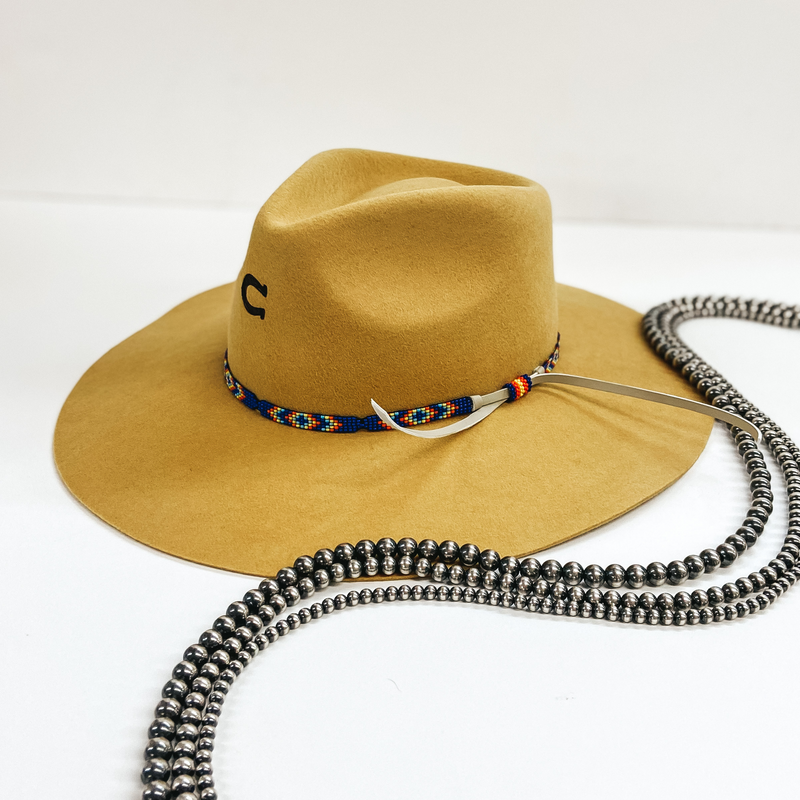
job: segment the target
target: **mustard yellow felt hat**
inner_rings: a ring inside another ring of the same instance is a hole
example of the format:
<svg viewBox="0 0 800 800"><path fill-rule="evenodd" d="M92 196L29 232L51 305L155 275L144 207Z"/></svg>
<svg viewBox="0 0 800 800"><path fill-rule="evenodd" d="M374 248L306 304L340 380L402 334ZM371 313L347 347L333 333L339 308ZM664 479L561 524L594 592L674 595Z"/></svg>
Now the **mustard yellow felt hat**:
<svg viewBox="0 0 800 800"><path fill-rule="evenodd" d="M693 397L692 390L649 350L640 333L641 315L608 299L554 282L550 203L544 188L526 178L477 167L361 150L337 150L318 154L299 169L274 193L257 215L244 264L235 282L191 298L108 352L82 376L61 410L53 442L57 467L69 490L99 517L136 540L182 558L243 573L270 575L302 554L366 538L449 538L522 556L595 528L639 505L677 480L696 461L712 425L706 417L625 397L545 384L526 392L520 379L540 367L572 373ZM442 439L420 440L383 427L370 400L410 422L465 412L458 402L505 387L522 387L521 396L468 430Z"/></svg>

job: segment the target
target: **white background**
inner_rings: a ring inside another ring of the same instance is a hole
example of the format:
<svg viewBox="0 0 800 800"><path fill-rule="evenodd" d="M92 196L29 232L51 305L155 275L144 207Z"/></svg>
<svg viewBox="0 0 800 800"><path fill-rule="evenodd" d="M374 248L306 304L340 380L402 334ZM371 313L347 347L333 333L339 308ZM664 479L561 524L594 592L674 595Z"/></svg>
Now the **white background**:
<svg viewBox="0 0 800 800"><path fill-rule="evenodd" d="M800 6L792 0L675 0L671 2L498 0L492 3L416 0L401 3L246 0L187 0L123 2L116 0L30 0L24 3L3 3L0 74L0 191L18 196L78 195L251 205L265 201L268 191L315 152L334 147L363 147L497 167L536 179L552 193L557 218L800 227L800 162L796 156L800 132Z"/></svg>
<svg viewBox="0 0 800 800"><path fill-rule="evenodd" d="M790 3L532 3L383 5L372 3L49 3L3 8L0 152L0 321L7 366L0 387L0 599L4 725L0 727L0 755L7 797L135 798L147 725L164 681L186 645L256 581L163 557L110 529L75 502L57 478L51 455L52 432L61 403L84 370L110 347L188 296L236 277L257 208L281 180L314 152L331 146L365 146L505 168L539 180L552 192L556 216L555 251L558 279L605 294L642 311L674 295L721 292L800 303L800 234L798 228L798 13ZM221 724L216 766L221 797L318 796L357 798L528 796L685 798L790 796L795 790L799 592L792 592L766 614L734 624L683 630L642 628L437 604L357 609L308 627L259 658L232 694ZM743 473L720 426L695 468L675 486L625 518L557 550L555 557L590 563L666 561L716 544L737 526L747 505ZM735 322L703 321L686 326L687 340L798 440L798 333ZM734 578L766 562L778 548L786 510L779 502L762 544L736 565Z"/></svg>

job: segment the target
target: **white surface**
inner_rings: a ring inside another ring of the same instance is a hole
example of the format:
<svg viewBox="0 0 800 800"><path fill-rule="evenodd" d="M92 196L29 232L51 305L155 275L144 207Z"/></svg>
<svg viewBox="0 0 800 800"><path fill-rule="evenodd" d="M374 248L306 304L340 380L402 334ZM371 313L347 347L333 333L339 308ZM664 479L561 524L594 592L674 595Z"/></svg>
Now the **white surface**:
<svg viewBox="0 0 800 800"><path fill-rule="evenodd" d="M496 167L534 178L550 191L558 218L800 227L800 163L795 154L800 135L800 4L784 0L676 0L666 3L521 0L378 3L367 0L277 2L273 0L138 2L32 0L4 6L0 35L0 108L0 192L13 195L61 194L253 204L315 152L334 147L364 147Z"/></svg>
<svg viewBox="0 0 800 800"><path fill-rule="evenodd" d="M694 798L791 796L795 789L797 628L800 623L800 590L794 590L766 614L734 624L677 631L535 616L484 608L421 604L362 608L311 625L260 657L233 691L222 720L216 766L221 797L438 798L512 796ZM255 581L164 557L110 529L74 501L58 479L51 459L51 437L59 406L83 371L110 347L191 294L236 277L256 207L247 212L0 202L0 321L7 363L0 389L0 519L3 547L0 582L4 658L0 662L5 723L0 734L7 798L136 798L147 725L165 679L185 647ZM559 279L602 292L641 310L681 293L716 292L800 302L800 234L564 225L555 230ZM717 544L738 525L746 505L746 485L739 462L719 429L696 466L674 487L625 518L556 550L556 557L598 563L667 560ZM800 440L798 360L800 333L737 322L701 321L685 326L687 340L790 433ZM785 506L779 502L762 544L735 565L737 576L765 563L777 548ZM470 532L469 538L490 545L490 532Z"/></svg>

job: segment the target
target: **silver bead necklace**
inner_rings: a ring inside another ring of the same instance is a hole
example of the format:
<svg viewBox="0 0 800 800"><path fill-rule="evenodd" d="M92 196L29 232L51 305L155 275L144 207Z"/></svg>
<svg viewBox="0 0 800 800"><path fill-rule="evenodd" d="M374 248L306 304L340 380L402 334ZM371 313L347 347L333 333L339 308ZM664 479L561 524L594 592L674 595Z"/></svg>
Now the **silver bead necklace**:
<svg viewBox="0 0 800 800"><path fill-rule="evenodd" d="M184 654L163 689L149 732L142 775L144 800L218 800L211 762L218 721L230 688L255 656L296 629L339 611L361 605L411 601L437 601L484 604L530 612L601 619L612 622L684 627L731 621L764 611L800 579L800 450L785 433L697 355L675 333L681 322L698 317L733 317L793 328L800 328L800 308L749 300L698 297L678 299L651 309L643 319L643 334L655 352L703 394L712 405L742 416L758 428L782 472L788 498L788 528L780 552L761 569L709 589L662 591L733 565L741 554L757 543L773 509L770 471L752 435L738 428L727 426L749 475L750 507L740 527L719 545L668 563L599 566L498 555L497 551L449 542L381 539L319 550L314 557L302 556L229 606ZM337 594L276 619L287 609L344 580L397 575L415 577L420 582Z"/></svg>

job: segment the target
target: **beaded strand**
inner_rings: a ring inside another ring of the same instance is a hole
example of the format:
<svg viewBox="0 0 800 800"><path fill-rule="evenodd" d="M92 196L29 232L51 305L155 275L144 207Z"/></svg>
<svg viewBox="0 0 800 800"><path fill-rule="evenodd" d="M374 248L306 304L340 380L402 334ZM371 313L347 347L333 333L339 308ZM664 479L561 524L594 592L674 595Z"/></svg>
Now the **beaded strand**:
<svg viewBox="0 0 800 800"><path fill-rule="evenodd" d="M303 412L281 407L259 398L236 379L230 370L227 350L224 359L224 375L227 386L235 398L244 404L247 408L258 411L262 416L274 422L301 429L332 433L353 433L363 430L374 432L393 430L375 414L363 418L348 416ZM474 410L472 397L465 396L456 399L410 409L391 412L389 416L401 427L411 427L470 413ZM502 386L510 391L507 402L513 402L528 393L533 385L530 375L525 374ZM560 351L560 334L558 334L554 350L535 372L552 372L558 360Z"/></svg>
<svg viewBox="0 0 800 800"><path fill-rule="evenodd" d="M800 450L788 436L684 344L674 331L683 320L706 316L737 317L793 328L800 328L800 308L724 298L699 298L675 300L651 310L643 319L643 331L652 348L715 405L740 414L759 428L784 477L788 501L788 527L780 552L761 569L708 590L651 592L617 591L625 586L631 589L671 587L733 565L740 554L757 542L772 511L771 477L757 444L745 431L729 429L750 478L750 508L741 526L720 545L668 563L599 566L508 556L467 543L383 539L340 544L334 550L320 549L313 557L302 556L235 602L185 652L162 691L145 751L143 800L218 800L211 762L218 722L230 689L255 656L293 631L336 612L361 605L409 601L455 602L490 605L536 613L600 619L612 622L682 627L720 623L760 613L788 591L800 576ZM397 575L432 581L336 594L279 618L285 611L346 580Z"/></svg>

